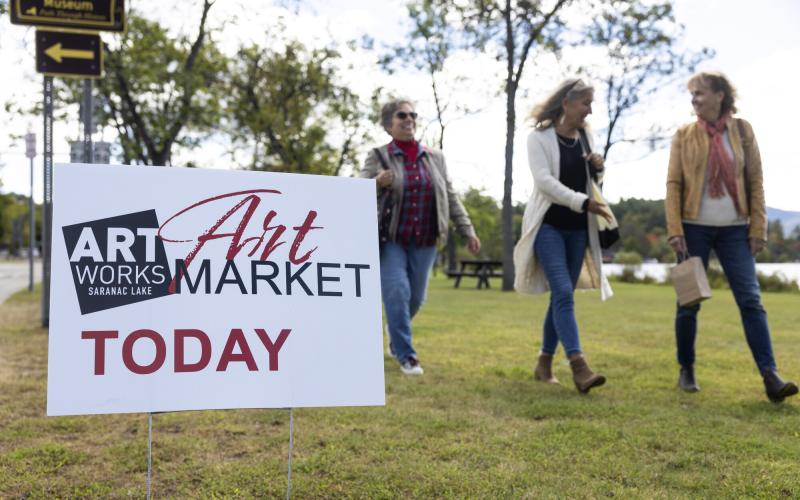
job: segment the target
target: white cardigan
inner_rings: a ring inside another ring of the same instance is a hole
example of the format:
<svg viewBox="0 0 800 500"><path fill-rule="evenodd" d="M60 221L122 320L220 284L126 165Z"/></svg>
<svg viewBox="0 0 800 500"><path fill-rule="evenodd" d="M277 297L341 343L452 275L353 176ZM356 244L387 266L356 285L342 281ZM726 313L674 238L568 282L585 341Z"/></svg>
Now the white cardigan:
<svg viewBox="0 0 800 500"><path fill-rule="evenodd" d="M521 293L543 293L550 290L544 271L534 253L533 244L546 212L553 203L565 206L576 212L582 212L582 206L588 195L571 190L559 181L560 163L560 154L554 126L543 129L535 129L529 134L527 143L529 163L534 179L534 189L526 207L522 224L522 235L514 250L515 280L515 289ZM592 213L588 218L588 230L589 240L577 288L600 288L602 301L614 295L602 271L602 256L596 218ZM591 193L591 179L587 178L587 192ZM592 149L594 148L592 135L587 133Z"/></svg>

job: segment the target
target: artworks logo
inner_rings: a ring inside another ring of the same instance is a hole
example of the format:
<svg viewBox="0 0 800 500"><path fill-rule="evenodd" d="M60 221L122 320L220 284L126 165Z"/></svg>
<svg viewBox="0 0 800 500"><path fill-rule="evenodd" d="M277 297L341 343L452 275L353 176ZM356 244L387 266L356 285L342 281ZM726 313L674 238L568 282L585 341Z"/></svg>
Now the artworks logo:
<svg viewBox="0 0 800 500"><path fill-rule="evenodd" d="M160 225L154 209L62 227L81 313L86 314L168 295L171 277L163 242L156 236Z"/></svg>

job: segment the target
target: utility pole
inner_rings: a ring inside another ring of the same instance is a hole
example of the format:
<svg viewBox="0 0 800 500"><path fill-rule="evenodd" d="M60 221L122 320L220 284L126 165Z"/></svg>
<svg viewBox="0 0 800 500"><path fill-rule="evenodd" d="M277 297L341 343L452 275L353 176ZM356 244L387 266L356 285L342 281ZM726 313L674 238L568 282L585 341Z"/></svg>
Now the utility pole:
<svg viewBox="0 0 800 500"><path fill-rule="evenodd" d="M34 252L36 235L35 228L35 214L34 191L34 159L36 156L36 133L28 132L25 137L26 145L26 156L30 161L30 188L29 211L30 222L29 233L29 285L28 290L33 292L34 278Z"/></svg>

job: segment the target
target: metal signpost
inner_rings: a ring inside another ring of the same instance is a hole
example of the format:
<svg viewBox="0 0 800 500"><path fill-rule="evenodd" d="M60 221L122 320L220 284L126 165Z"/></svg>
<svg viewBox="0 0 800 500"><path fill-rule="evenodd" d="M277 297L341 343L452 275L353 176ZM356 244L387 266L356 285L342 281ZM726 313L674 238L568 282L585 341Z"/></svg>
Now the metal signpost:
<svg viewBox="0 0 800 500"><path fill-rule="evenodd" d="M93 163L92 132L92 112L93 108L92 97L92 80L87 78L88 79L84 79L83 98L83 106L84 140L84 153L85 163Z"/></svg>
<svg viewBox="0 0 800 500"><path fill-rule="evenodd" d="M25 135L26 147L26 156L30 161L30 188L29 211L30 224L29 231L29 285L28 290L33 292L34 276L34 270L33 265L35 242L36 235L35 228L35 214L34 191L34 159L36 155L36 137L34 133L30 132Z"/></svg>
<svg viewBox="0 0 800 500"><path fill-rule="evenodd" d="M43 170L44 190L42 214L42 327L49 328L50 288L50 264L52 205L52 180L53 158L53 77L45 75L43 88L44 100L44 117L43 121L44 135L44 166Z"/></svg>
<svg viewBox="0 0 800 500"><path fill-rule="evenodd" d="M124 0L55 1L51 0L10 0L9 5L12 24L45 27L36 31L36 70L44 75L44 191L42 211L42 327L49 327L51 230L52 211L53 125L53 76L75 77L84 78L84 109L91 110L82 116L84 123L84 161L90 163L92 159L91 131L92 87L90 78L101 78L103 71L103 44L97 31L121 32L125 30L125 11ZM36 222L32 215L32 225Z"/></svg>
<svg viewBox="0 0 800 500"><path fill-rule="evenodd" d="M53 76L82 77L100 77L102 73L102 43L98 34L92 34L37 30L36 35L36 57L37 71L45 74L44 81L44 195L42 211L43 234L42 239L42 263L43 267L42 280L42 327L49 327L50 291L50 264L51 246L53 142ZM86 151L85 158L91 163L91 117L85 126L84 138ZM91 81L87 78L84 84L84 101L91 110ZM13 7L19 7L23 0L18 0ZM101 1L92 4L99 5Z"/></svg>

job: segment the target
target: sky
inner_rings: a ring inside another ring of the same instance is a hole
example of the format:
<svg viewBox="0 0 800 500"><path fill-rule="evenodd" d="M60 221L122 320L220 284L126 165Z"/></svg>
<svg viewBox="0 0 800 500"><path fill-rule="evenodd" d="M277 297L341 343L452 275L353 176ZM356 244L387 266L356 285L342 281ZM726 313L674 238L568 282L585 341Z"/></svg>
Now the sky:
<svg viewBox="0 0 800 500"><path fill-rule="evenodd" d="M793 0L676 0L676 19L686 27L683 46L696 50L704 46L715 50L717 55L700 67L725 72L737 88L739 115L753 124L763 159L767 206L800 212L800 156L795 151L794 117L799 109L795 82L800 81L800 2ZM443 149L457 190L478 187L497 199L502 198L505 137L505 102L502 93L502 66L488 54L473 54L450 61L444 81L457 99L476 111L448 124ZM219 0L211 12L220 18L233 19L217 38L230 51L243 40L265 41L264 27L283 15L289 32L310 45L319 46L369 35L378 46L403 43L405 13L403 0L304 1L296 15L262 0ZM654 151L621 145L613 147L607 163L604 191L610 201L629 198L663 199L669 150L662 148ZM33 29L11 25L5 15L0 21L0 67L9 68L0 82L0 100L28 102L41 99L41 76L34 72ZM523 118L565 75L563 66L545 57L529 63L517 103L518 120L515 143L513 200L527 202L533 186L524 143L530 129ZM366 97L377 85L415 100L421 116L432 116L432 103L427 76L408 70L389 76L378 70L374 54L344 50L344 58L352 68L342 71L342 80ZM29 194L29 164L22 139L11 139L11 134L22 135L29 126L41 138L41 117L19 118L0 109L0 190ZM684 82L674 82L630 116L627 127L646 127L655 122L671 129L694 120ZM133 7L181 32L191 33L197 22L197 3L192 0L128 0ZM201 151L177 153L178 160L190 159L208 168L231 168L224 141L212 140ZM68 140L77 138L78 124L56 122L54 162L68 162ZM41 200L41 155L35 161L34 191L36 200ZM589 120L596 129L605 126L602 103L596 102L595 113ZM389 138L375 125L375 137L379 144ZM453 84L456 75L468 76L470 84Z"/></svg>

